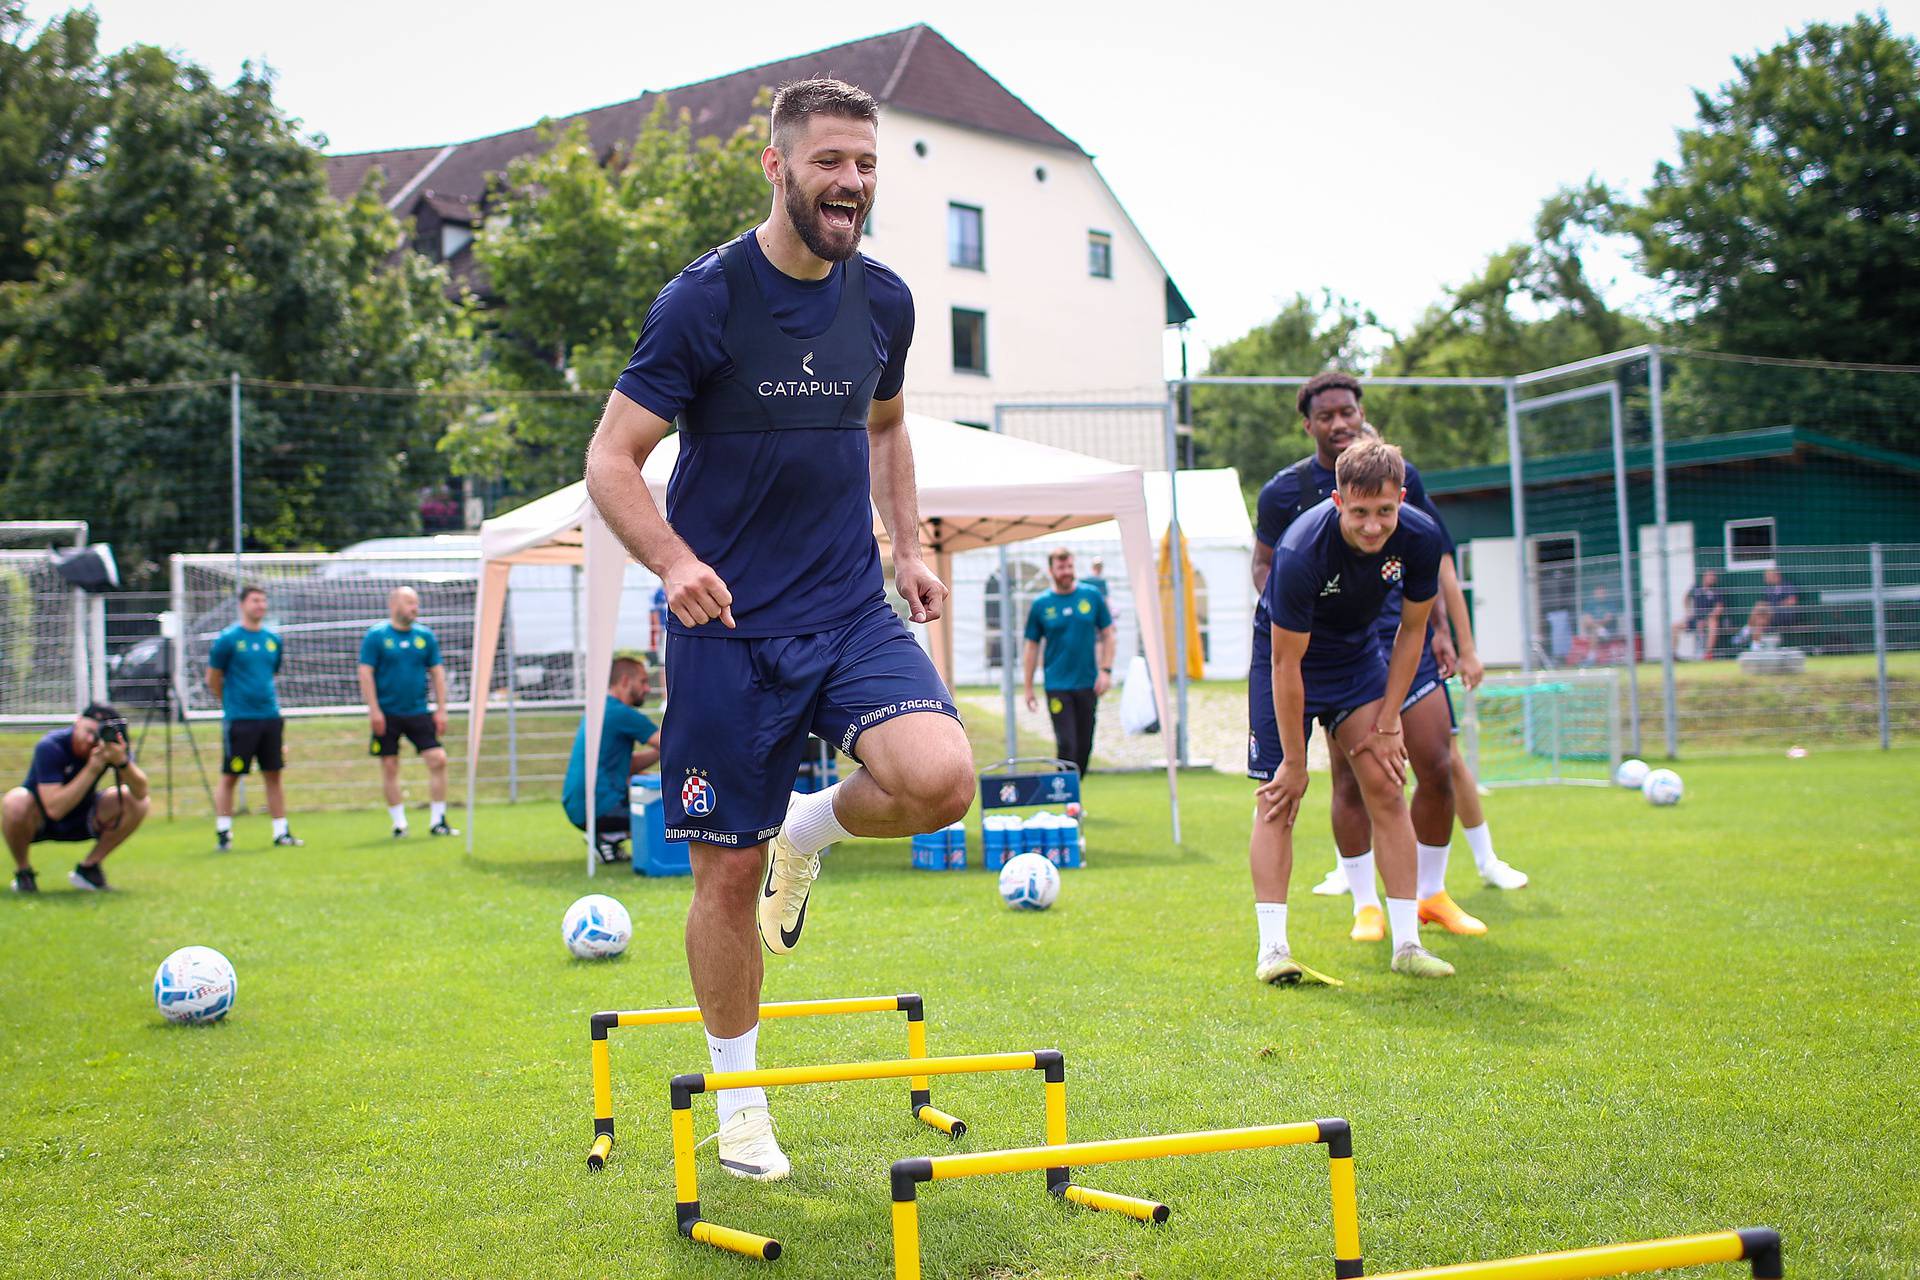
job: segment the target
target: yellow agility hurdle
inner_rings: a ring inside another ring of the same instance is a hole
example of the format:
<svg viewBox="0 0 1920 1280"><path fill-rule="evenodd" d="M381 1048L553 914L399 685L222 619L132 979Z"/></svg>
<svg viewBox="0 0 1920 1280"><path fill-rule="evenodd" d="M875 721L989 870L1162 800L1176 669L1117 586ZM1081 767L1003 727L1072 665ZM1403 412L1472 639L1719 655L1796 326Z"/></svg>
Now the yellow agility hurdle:
<svg viewBox="0 0 1920 1280"><path fill-rule="evenodd" d="M1045 1096L1045 1132L1050 1147L1066 1144L1066 1101L1063 1057L1058 1050L1045 1049L1027 1052L967 1055L677 1075L670 1082L672 1144L676 1197L675 1217L679 1231L690 1239L749 1257L771 1260L779 1257L783 1247L777 1240L713 1223L700 1217L691 1098L696 1094L732 1088L766 1087L999 1072L1037 1070L1043 1073Z"/></svg>
<svg viewBox="0 0 1920 1280"><path fill-rule="evenodd" d="M1619 1244L1499 1260L1465 1263L1393 1273L1379 1280L1465 1280L1589 1280L1706 1264L1747 1261L1756 1280L1780 1280L1784 1275L1781 1242L1778 1232L1769 1228L1751 1228L1698 1235Z"/></svg>
<svg viewBox="0 0 1920 1280"><path fill-rule="evenodd" d="M918 1184L928 1181L1044 1170L1050 1193L1091 1208L1112 1209L1143 1220L1166 1221L1167 1206L1078 1187L1070 1181L1071 1166L1128 1162L1164 1157L1324 1143L1329 1155L1335 1249L1334 1272L1342 1280L1363 1275L1350 1128L1344 1119L1325 1119L1291 1124L1078 1143L1050 1143L1046 1146L946 1156L900 1159L891 1166L895 1280L921 1280Z"/></svg>
<svg viewBox="0 0 1920 1280"><path fill-rule="evenodd" d="M608 1031L618 1028L699 1023L703 1020L698 1007L678 1007L642 1010L596 1012L590 1018L594 1120L594 1136L587 1159L589 1169L602 1169L615 1143ZM766 1003L758 1006L761 1019L772 1019L900 1011L907 1016L907 1057L917 1059L927 1057L924 1002L917 994ZM909 1077L911 1114L928 1126L957 1139L967 1130L964 1122L931 1105L929 1081L923 1076Z"/></svg>

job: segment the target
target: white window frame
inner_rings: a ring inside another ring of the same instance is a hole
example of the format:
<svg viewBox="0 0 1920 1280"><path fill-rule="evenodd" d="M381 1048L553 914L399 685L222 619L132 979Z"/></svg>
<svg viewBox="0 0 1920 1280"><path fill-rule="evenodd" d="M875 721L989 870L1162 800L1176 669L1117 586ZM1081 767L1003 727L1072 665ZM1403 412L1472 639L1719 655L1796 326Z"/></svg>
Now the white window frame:
<svg viewBox="0 0 1920 1280"><path fill-rule="evenodd" d="M1777 568L1778 534L1777 519L1772 516L1728 520L1723 522L1723 544L1724 566L1727 571L1761 571ZM1763 558L1749 558L1744 554L1736 559L1733 534L1736 529L1761 528L1770 529L1770 552Z"/></svg>
<svg viewBox="0 0 1920 1280"><path fill-rule="evenodd" d="M979 349L980 363L978 367L958 364L958 350L952 350L950 363L953 372L978 377L989 376L989 364L987 347L988 329L987 313L985 309L955 305L950 307L950 323L949 328L950 344L953 320L962 313L979 318Z"/></svg>
<svg viewBox="0 0 1920 1280"><path fill-rule="evenodd" d="M1088 229L1088 274L1090 278L1097 279L1110 280L1114 278L1113 263L1114 238L1112 233L1097 229ZM1096 241L1103 243L1106 253L1106 272L1097 272L1092 269L1092 249Z"/></svg>
<svg viewBox="0 0 1920 1280"><path fill-rule="evenodd" d="M948 266L953 269L985 273L984 206L951 199L948 203ZM954 222L956 213L973 215L978 260L974 262L954 261L959 246L956 242Z"/></svg>

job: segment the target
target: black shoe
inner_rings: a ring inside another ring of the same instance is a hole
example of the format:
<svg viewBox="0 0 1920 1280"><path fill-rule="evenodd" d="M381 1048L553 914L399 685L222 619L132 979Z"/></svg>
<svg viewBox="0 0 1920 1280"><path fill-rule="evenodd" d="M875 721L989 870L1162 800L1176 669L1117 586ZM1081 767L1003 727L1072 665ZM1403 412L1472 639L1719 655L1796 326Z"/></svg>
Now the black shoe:
<svg viewBox="0 0 1920 1280"><path fill-rule="evenodd" d="M625 841L603 842L597 844L597 855L600 863L604 865L612 865L630 861L630 857Z"/></svg>
<svg viewBox="0 0 1920 1280"><path fill-rule="evenodd" d="M231 831L216 831L217 851L224 852L231 851L232 846Z"/></svg>
<svg viewBox="0 0 1920 1280"><path fill-rule="evenodd" d="M11 884L12 891L17 893L32 894L38 892L36 874L31 867L18 868Z"/></svg>
<svg viewBox="0 0 1920 1280"><path fill-rule="evenodd" d="M273 846L288 847L304 847L304 841L294 835L289 831L274 837L272 842Z"/></svg>
<svg viewBox="0 0 1920 1280"><path fill-rule="evenodd" d="M100 866L81 863L75 866L69 877L69 881L75 888L90 892L108 891L109 886Z"/></svg>
<svg viewBox="0 0 1920 1280"><path fill-rule="evenodd" d="M446 837L457 836L461 834L460 830L452 828L444 819L433 824L429 830L429 836Z"/></svg>
<svg viewBox="0 0 1920 1280"><path fill-rule="evenodd" d="M408 828L404 826L395 826L392 831L392 837L397 840L406 838L408 834Z"/></svg>

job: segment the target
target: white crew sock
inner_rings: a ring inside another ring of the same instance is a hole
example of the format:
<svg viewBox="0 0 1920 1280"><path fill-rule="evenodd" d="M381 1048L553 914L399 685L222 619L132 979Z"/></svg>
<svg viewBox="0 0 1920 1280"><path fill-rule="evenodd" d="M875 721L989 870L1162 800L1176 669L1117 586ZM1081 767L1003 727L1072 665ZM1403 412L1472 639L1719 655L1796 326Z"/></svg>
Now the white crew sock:
<svg viewBox="0 0 1920 1280"><path fill-rule="evenodd" d="M272 818L273 837L277 838L289 834L289 820L284 817Z"/></svg>
<svg viewBox="0 0 1920 1280"><path fill-rule="evenodd" d="M1484 822L1478 826L1461 828L1472 852L1476 867L1483 871L1488 869L1499 860L1495 852L1489 826Z"/></svg>
<svg viewBox="0 0 1920 1280"><path fill-rule="evenodd" d="M1431 845L1417 842L1417 896L1422 900L1444 892L1449 850L1449 845Z"/></svg>
<svg viewBox="0 0 1920 1280"><path fill-rule="evenodd" d="M393 826L398 829L404 829L408 826L404 804L388 805L388 811Z"/></svg>
<svg viewBox="0 0 1920 1280"><path fill-rule="evenodd" d="M216 831L219 833L226 833L231 831L233 823L232 816L216 816Z"/></svg>
<svg viewBox="0 0 1920 1280"><path fill-rule="evenodd" d="M1376 868L1374 852L1370 849L1358 857L1340 859L1340 865L1344 871L1354 900L1353 907L1356 914L1364 907L1378 908L1380 904L1376 886Z"/></svg>
<svg viewBox="0 0 1920 1280"><path fill-rule="evenodd" d="M1287 903L1256 902L1255 907L1261 953L1265 952L1271 947L1288 948L1287 927Z"/></svg>
<svg viewBox="0 0 1920 1280"><path fill-rule="evenodd" d="M736 1037L724 1039L707 1034L712 1065L715 1072L753 1071L757 1069L756 1059L758 1023ZM757 1087L724 1089L716 1092L718 1122L723 1124L738 1111L749 1106L768 1106L764 1088Z"/></svg>
<svg viewBox="0 0 1920 1280"><path fill-rule="evenodd" d="M820 791L797 795L792 798L783 828L786 837L802 855L813 855L838 840L854 838L841 824L834 809L834 801L843 783L836 783Z"/></svg>
<svg viewBox="0 0 1920 1280"><path fill-rule="evenodd" d="M430 807L431 825L438 825L445 822L447 805L444 801L432 801Z"/></svg>
<svg viewBox="0 0 1920 1280"><path fill-rule="evenodd" d="M1393 947L1396 951L1406 943L1418 943L1418 906L1414 900L1388 897L1385 901L1386 912L1388 916Z"/></svg>

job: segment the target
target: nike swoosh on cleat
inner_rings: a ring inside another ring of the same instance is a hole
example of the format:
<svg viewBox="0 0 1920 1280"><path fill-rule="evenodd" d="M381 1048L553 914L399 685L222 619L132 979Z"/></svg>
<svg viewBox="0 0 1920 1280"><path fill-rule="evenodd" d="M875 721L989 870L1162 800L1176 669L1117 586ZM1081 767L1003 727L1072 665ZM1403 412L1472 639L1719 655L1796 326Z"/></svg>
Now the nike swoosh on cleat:
<svg viewBox="0 0 1920 1280"><path fill-rule="evenodd" d="M791 949L795 944L802 931L807 908L810 898L810 893L808 899L803 901L794 926L790 933L784 926L780 931L780 935L783 946Z"/></svg>
<svg viewBox="0 0 1920 1280"><path fill-rule="evenodd" d="M751 1165L743 1162L721 1159L720 1163L724 1167L753 1176L763 1175L768 1172L768 1167Z"/></svg>

